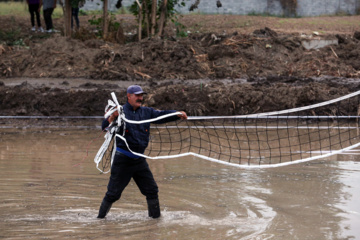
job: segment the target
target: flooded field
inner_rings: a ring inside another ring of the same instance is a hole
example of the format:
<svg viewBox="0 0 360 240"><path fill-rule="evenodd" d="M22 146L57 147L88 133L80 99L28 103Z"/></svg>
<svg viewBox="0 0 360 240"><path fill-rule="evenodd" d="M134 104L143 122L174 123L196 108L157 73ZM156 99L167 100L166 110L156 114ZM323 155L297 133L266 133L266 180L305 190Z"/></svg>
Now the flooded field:
<svg viewBox="0 0 360 240"><path fill-rule="evenodd" d="M360 155L355 151L325 159L280 168L244 170L191 157L166 160L148 160L160 190L160 205L163 215L158 219L152 219L147 216L146 201L132 181L125 190L120 201L115 203L106 219L100 220L96 218L100 204L105 193L109 175L100 174L92 160L104 139L99 129L91 128L1 128L0 136L0 239L169 239L348 239L360 239L360 206L357 202L360 198Z"/></svg>

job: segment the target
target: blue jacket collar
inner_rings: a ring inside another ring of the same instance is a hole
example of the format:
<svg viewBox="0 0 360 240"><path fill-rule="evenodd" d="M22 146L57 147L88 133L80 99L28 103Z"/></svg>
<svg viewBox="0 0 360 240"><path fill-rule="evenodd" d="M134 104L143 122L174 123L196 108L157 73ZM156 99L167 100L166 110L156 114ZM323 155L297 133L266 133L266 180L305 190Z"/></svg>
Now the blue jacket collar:
<svg viewBox="0 0 360 240"><path fill-rule="evenodd" d="M124 104L124 108L125 108L131 111L135 111L134 110L134 109L131 104L127 101L125 105ZM139 107L139 108L135 110L136 111L140 109L142 107Z"/></svg>

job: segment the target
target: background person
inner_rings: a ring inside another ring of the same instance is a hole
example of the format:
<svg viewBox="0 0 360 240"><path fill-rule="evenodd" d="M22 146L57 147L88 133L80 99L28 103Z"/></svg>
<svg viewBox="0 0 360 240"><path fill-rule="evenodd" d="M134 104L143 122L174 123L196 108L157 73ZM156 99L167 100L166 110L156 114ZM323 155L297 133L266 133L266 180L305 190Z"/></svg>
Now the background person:
<svg viewBox="0 0 360 240"><path fill-rule="evenodd" d="M75 1L73 1L72 6L72 11L71 26L72 30L73 28L73 20L75 20L76 26L78 30L80 26L79 17L78 18L79 14L79 9L84 6L85 2L85 0L81 0L77 2Z"/></svg>
<svg viewBox="0 0 360 240"><path fill-rule="evenodd" d="M106 193L99 210L98 218L104 218L107 214L115 201L119 200L123 191L130 181L133 178L141 192L146 198L148 206L148 213L149 217L156 218L160 217L160 209L158 195L158 187L153 176L146 159L131 153L127 147L125 142L118 138L116 139L117 147L111 169L111 173ZM127 88L127 101L123 108L125 116L129 120L135 120L137 121L151 119L177 111L171 110L160 111L147 107L142 107L143 99L143 94L146 94L139 85L133 85ZM150 133L150 123L140 124L134 124L126 123L125 137L130 149L134 152L143 154L148 145ZM179 115L159 120L153 123L164 123L181 119L187 119L187 115L184 111ZM119 116L116 110L108 119L104 119L102 125L103 131L113 121Z"/></svg>
<svg viewBox="0 0 360 240"><path fill-rule="evenodd" d="M36 31L35 22L35 15L36 17L37 24L38 28L38 31L42 32L44 31L41 25L40 16L40 12L39 8L40 4L40 0L27 0L27 2L29 9L31 20L31 24L32 26L31 31Z"/></svg>
<svg viewBox="0 0 360 240"><path fill-rule="evenodd" d="M79 16L78 18L79 12L79 7L74 8L73 6L72 8L72 12L71 25L72 30L73 28L73 20L75 20L77 30L78 28L79 30Z"/></svg>
<svg viewBox="0 0 360 240"><path fill-rule="evenodd" d="M44 20L46 25L46 32L50 33L53 32L53 28L52 15L53 12L56 7L56 4L57 0L40 0L39 11L42 5L43 9Z"/></svg>

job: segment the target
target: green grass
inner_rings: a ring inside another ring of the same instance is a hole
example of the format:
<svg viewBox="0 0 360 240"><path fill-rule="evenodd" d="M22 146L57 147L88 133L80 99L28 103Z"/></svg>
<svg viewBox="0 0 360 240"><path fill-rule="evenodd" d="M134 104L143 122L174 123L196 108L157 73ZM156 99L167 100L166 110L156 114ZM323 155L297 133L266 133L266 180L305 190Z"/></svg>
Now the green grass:
<svg viewBox="0 0 360 240"><path fill-rule="evenodd" d="M26 2L26 1L22 2L0 2L0 16L25 16L23 17L29 16L28 6ZM58 4L53 14L53 18L58 18L63 16L63 11L61 6L59 5Z"/></svg>
<svg viewBox="0 0 360 240"><path fill-rule="evenodd" d="M24 16L29 14L28 9L26 2L22 3L10 2L0 2L0 15L3 16L9 15Z"/></svg>

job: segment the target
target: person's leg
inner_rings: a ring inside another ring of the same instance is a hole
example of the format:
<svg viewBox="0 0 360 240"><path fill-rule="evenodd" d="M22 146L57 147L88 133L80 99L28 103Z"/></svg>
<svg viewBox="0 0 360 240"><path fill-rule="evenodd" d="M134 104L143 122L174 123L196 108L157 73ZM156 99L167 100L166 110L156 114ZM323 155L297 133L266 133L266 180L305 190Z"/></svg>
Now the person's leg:
<svg viewBox="0 0 360 240"><path fill-rule="evenodd" d="M38 27L39 29L41 26L40 14L38 10L39 8L39 4L34 4L35 6L35 11L36 19Z"/></svg>
<svg viewBox="0 0 360 240"><path fill-rule="evenodd" d="M113 203L106 201L105 198L104 198L100 206L99 211L97 218L105 218L105 217L108 213L109 212L111 207Z"/></svg>
<svg viewBox="0 0 360 240"><path fill-rule="evenodd" d="M51 31L53 28L52 18L52 14L54 9L53 8L50 8L43 10L44 18L46 26L46 30L49 31Z"/></svg>
<svg viewBox="0 0 360 240"><path fill-rule="evenodd" d="M160 209L158 195L158 187L156 183L152 173L148 165L146 167L134 173L133 177L142 194L147 197L146 198L148 207L148 211L149 217L156 218L160 217L161 213L160 214Z"/></svg>
<svg viewBox="0 0 360 240"><path fill-rule="evenodd" d="M79 29L79 16L78 18L79 12L79 8L74 8L74 16L77 28Z"/></svg>
<svg viewBox="0 0 360 240"><path fill-rule="evenodd" d="M43 14L46 27L46 30L50 30L51 28L50 29L49 17L51 13L50 13L49 9L45 9L44 11L43 9Z"/></svg>
<svg viewBox="0 0 360 240"><path fill-rule="evenodd" d="M53 29L52 12L53 14L54 8L50 8L49 11L49 25L50 29Z"/></svg>
<svg viewBox="0 0 360 240"><path fill-rule="evenodd" d="M103 200L99 210L98 218L104 218L109 211L112 205L115 201L119 200L123 191L130 181L132 176L132 169L121 163L123 155L116 153L115 155L113 164L111 170L111 174L108 185L108 189Z"/></svg>
<svg viewBox="0 0 360 240"><path fill-rule="evenodd" d="M161 215L160 207L159 203L159 199L157 198L155 199L147 199L148 211L148 216L154 218L159 218Z"/></svg>
<svg viewBox="0 0 360 240"><path fill-rule="evenodd" d="M34 17L35 12L34 9L34 4L29 4L29 9L31 21L31 25L33 29L35 27L35 23L34 19L35 15Z"/></svg>

